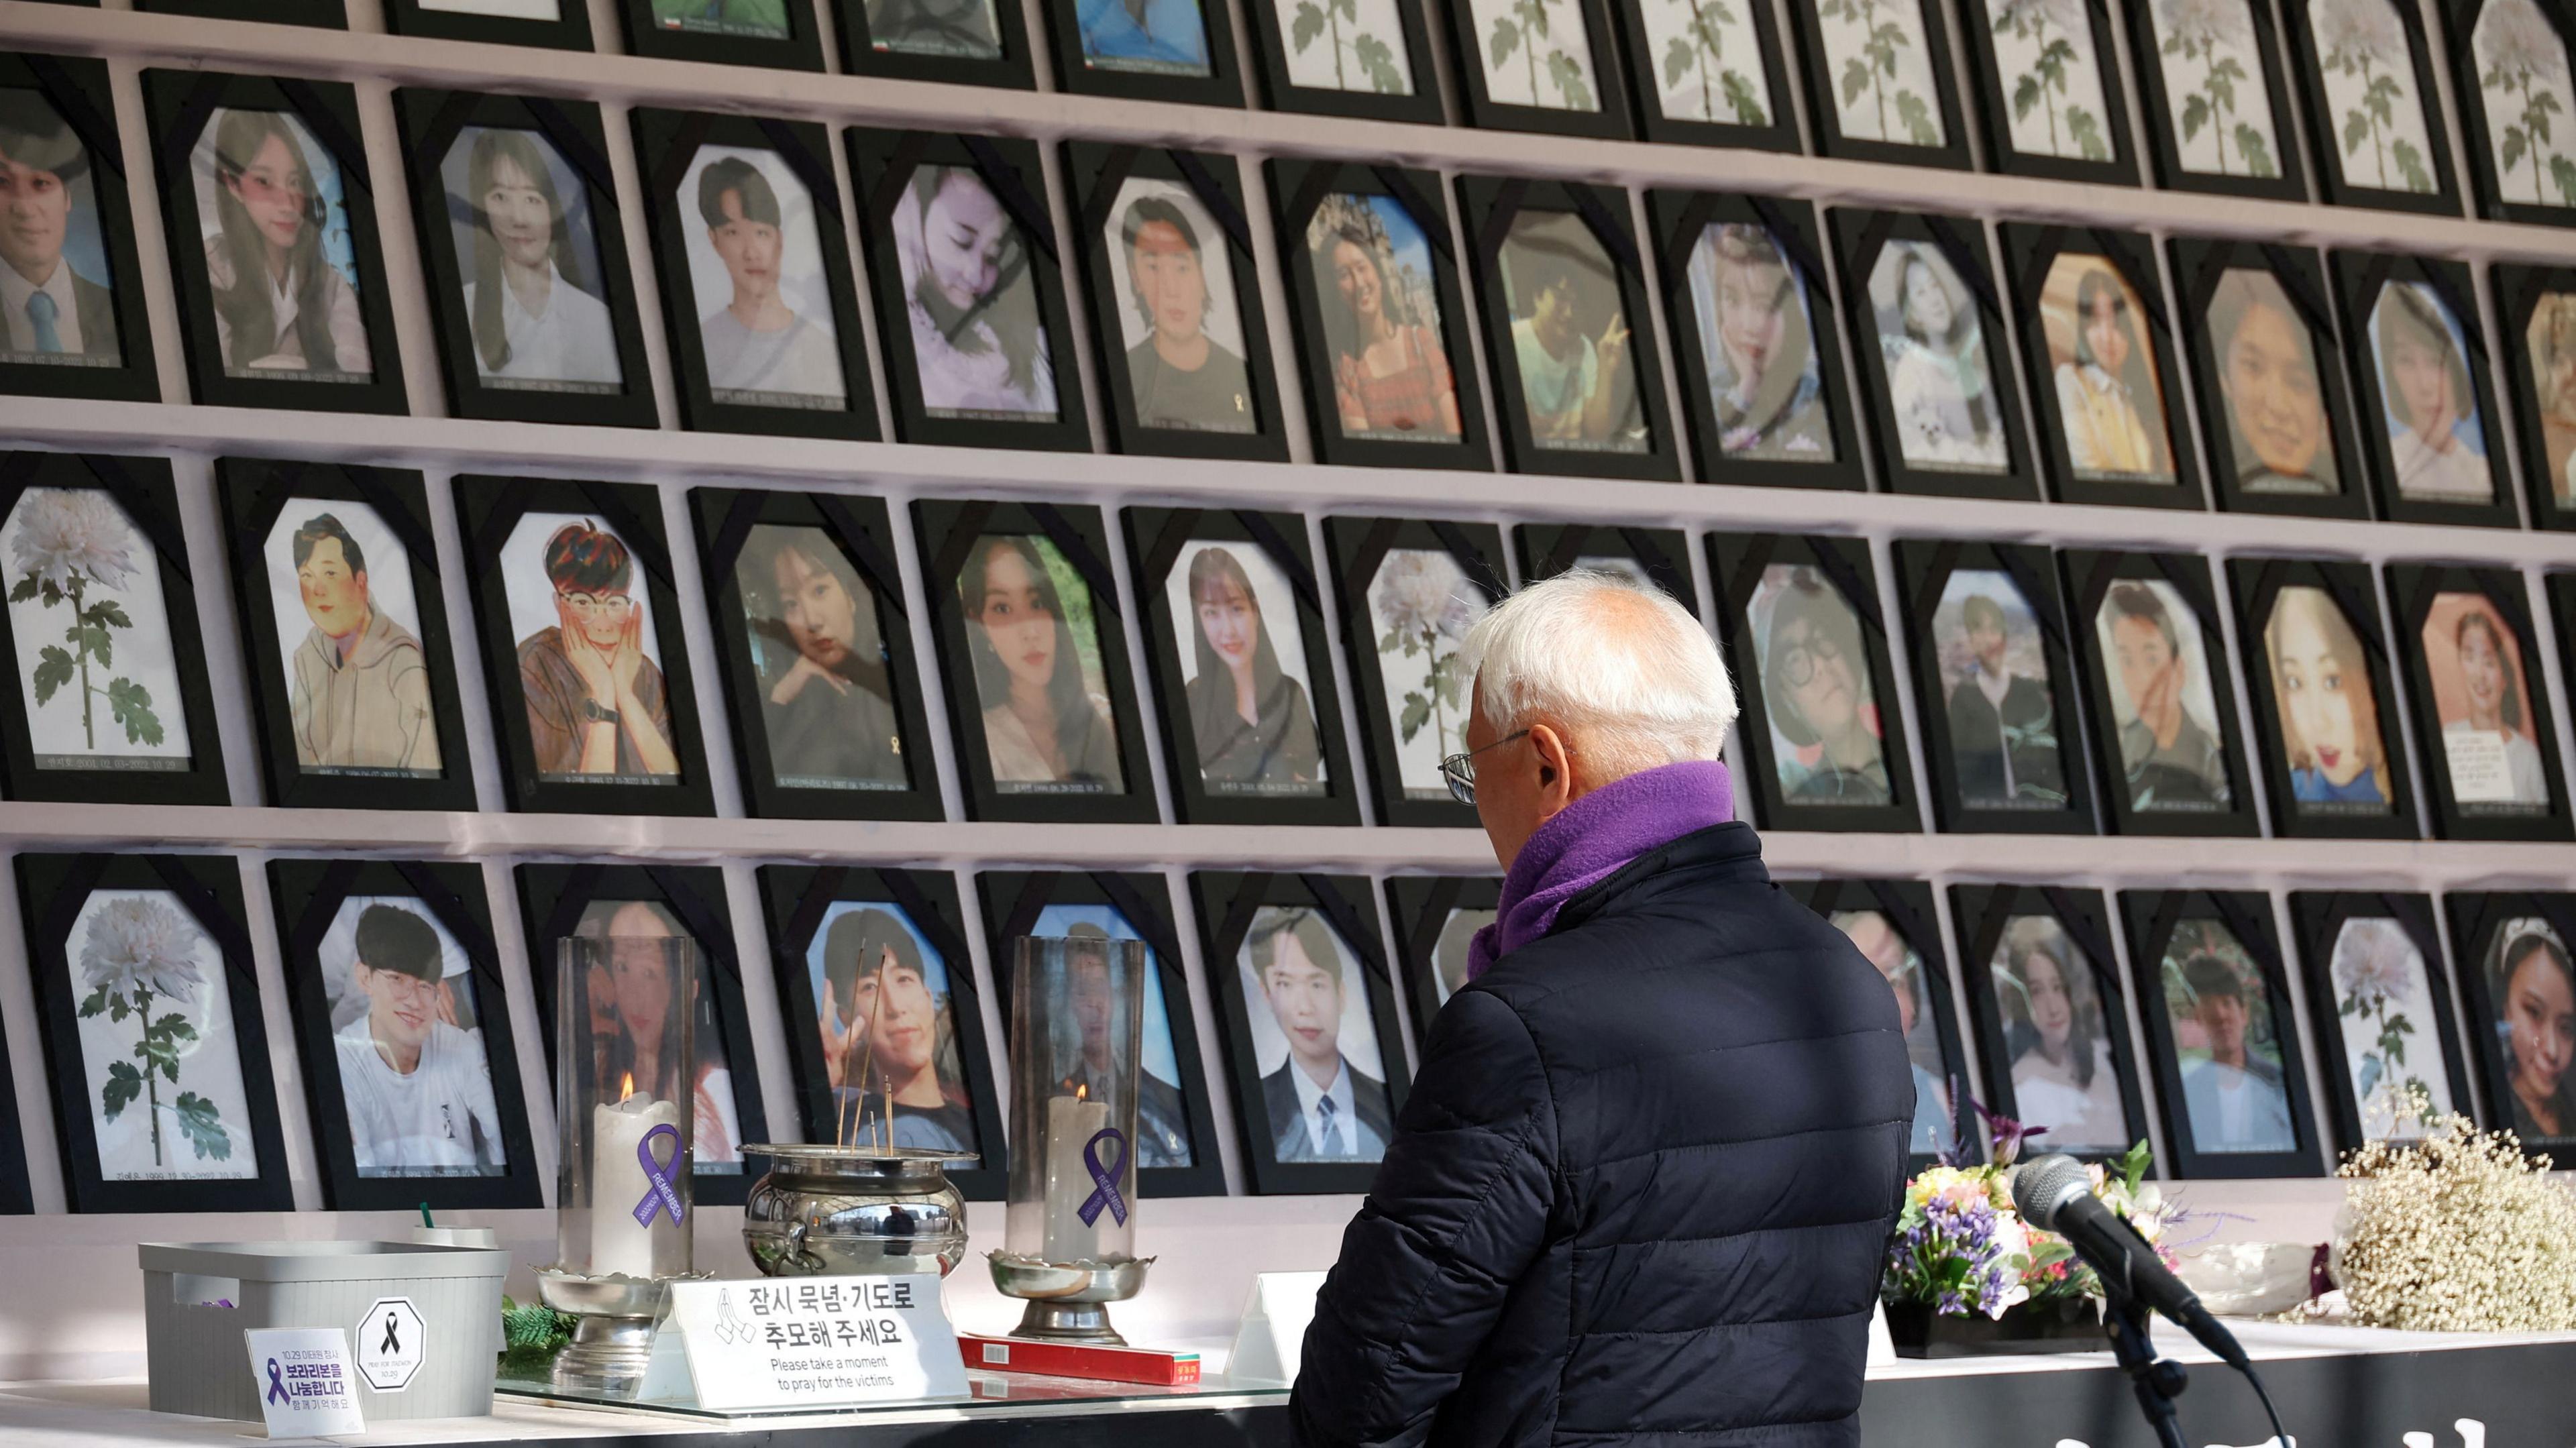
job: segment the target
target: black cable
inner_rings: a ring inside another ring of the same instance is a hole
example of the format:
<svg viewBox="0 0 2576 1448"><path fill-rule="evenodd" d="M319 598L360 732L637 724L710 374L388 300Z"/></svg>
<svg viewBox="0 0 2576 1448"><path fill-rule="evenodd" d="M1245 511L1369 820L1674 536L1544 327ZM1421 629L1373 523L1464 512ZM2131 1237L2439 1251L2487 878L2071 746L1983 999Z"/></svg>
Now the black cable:
<svg viewBox="0 0 2576 1448"><path fill-rule="evenodd" d="M2293 1440L2286 1433L2276 1409L2260 1377L2249 1364L2243 1371L2244 1376L2253 1388L2266 1413L2273 1432L2273 1448L2293 1448Z"/></svg>

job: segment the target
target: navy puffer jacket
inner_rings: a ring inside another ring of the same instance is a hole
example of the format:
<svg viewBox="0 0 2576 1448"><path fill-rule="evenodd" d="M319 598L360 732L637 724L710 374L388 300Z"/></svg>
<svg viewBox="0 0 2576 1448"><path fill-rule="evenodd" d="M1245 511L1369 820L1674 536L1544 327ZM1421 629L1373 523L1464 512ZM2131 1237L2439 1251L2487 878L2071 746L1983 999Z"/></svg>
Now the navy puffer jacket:
<svg viewBox="0 0 2576 1448"><path fill-rule="evenodd" d="M1702 830L1642 857L1566 903L1548 936L1507 955L1438 1013L1389 1151L1317 1303L1291 1405L1296 1440L1307 1448L1353 1445L1652 1445L1656 1448L1856 1446L1867 1337L1887 1238L1902 1191L1914 1090L1891 989L1841 933L1770 884L1752 828L1732 822Z"/></svg>

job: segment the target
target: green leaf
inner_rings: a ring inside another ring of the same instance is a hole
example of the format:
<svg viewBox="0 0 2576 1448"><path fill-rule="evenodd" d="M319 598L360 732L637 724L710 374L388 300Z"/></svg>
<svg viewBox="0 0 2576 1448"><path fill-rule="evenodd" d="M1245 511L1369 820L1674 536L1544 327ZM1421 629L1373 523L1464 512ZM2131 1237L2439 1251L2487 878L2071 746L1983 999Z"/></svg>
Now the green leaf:
<svg viewBox="0 0 2576 1448"><path fill-rule="evenodd" d="M1665 85L1669 87L1678 86L1696 62L1696 53L1689 41L1677 35L1669 41L1665 59Z"/></svg>
<svg viewBox="0 0 2576 1448"><path fill-rule="evenodd" d="M1751 81L1743 74L1734 70L1726 70L1721 77L1721 83L1739 123L1758 126L1770 124L1766 110Z"/></svg>
<svg viewBox="0 0 2576 1448"><path fill-rule="evenodd" d="M1361 34L1353 44L1354 55L1375 90L1386 94L1403 94L1408 88L1407 79L1396 64L1392 49L1375 35Z"/></svg>
<svg viewBox="0 0 2576 1448"><path fill-rule="evenodd" d="M1550 79L1564 98L1569 109L1584 111L1596 110L1597 106L1578 62L1562 50L1551 50L1547 60L1547 70Z"/></svg>
<svg viewBox="0 0 2576 1448"><path fill-rule="evenodd" d="M31 572L16 584L8 596L8 601L12 603L26 602L36 597L39 585L39 576Z"/></svg>
<svg viewBox="0 0 2576 1448"><path fill-rule="evenodd" d="M110 1062L101 1091L101 1100L104 1118L111 1121L143 1094L144 1078L133 1065L123 1061Z"/></svg>
<svg viewBox="0 0 2576 1448"><path fill-rule="evenodd" d="M128 679L118 678L110 682L107 694L113 718L124 727L129 742L158 746L164 742L164 729L151 705L151 697L148 690Z"/></svg>
<svg viewBox="0 0 2576 1448"><path fill-rule="evenodd" d="M112 628L133 628L132 621L119 600L104 597L84 611L84 616L88 621Z"/></svg>
<svg viewBox="0 0 2576 1448"><path fill-rule="evenodd" d="M1842 80L1843 104L1847 106L1857 101L1858 97L1870 87L1870 73L1866 64L1858 58L1848 60Z"/></svg>
<svg viewBox="0 0 2576 1448"><path fill-rule="evenodd" d="M1490 40L1490 65L1499 68L1518 47L1522 39L1521 31L1507 18L1497 17Z"/></svg>
<svg viewBox="0 0 2576 1448"><path fill-rule="evenodd" d="M55 581L48 579L41 584L41 595L43 605L48 608L58 605L64 597L63 591Z"/></svg>
<svg viewBox="0 0 2576 1448"><path fill-rule="evenodd" d="M164 1035L175 1041L189 1041L199 1038L195 1026L183 1015L175 1012L164 1016L154 1022L151 1027L154 1032Z"/></svg>
<svg viewBox="0 0 2576 1448"><path fill-rule="evenodd" d="M1911 134L1914 144L1929 147L1937 147L1942 143L1941 131L1924 100L1909 90L1900 90L1896 95L1896 108L1900 119Z"/></svg>
<svg viewBox="0 0 2576 1448"><path fill-rule="evenodd" d="M112 666L113 641L112 636L105 628L92 624L83 624L80 629L79 648L96 659L102 667Z"/></svg>
<svg viewBox="0 0 2576 1448"><path fill-rule="evenodd" d="M1429 721L1431 714L1431 699L1426 693L1412 691L1406 695L1398 723L1400 739L1409 743Z"/></svg>
<svg viewBox="0 0 2576 1448"><path fill-rule="evenodd" d="M1299 5L1292 20L1291 37L1293 48L1301 54L1325 30L1327 18L1323 10L1309 0Z"/></svg>
<svg viewBox="0 0 2576 1448"><path fill-rule="evenodd" d="M2553 155L2549 162L2549 169L2553 184L2557 187L2562 199L2562 204L2576 206L2576 162L2563 155Z"/></svg>
<svg viewBox="0 0 2576 1448"><path fill-rule="evenodd" d="M2015 119L2026 119L2042 97L2042 87L2037 75L2025 73L2016 84L2012 99L2012 106Z"/></svg>
<svg viewBox="0 0 2576 1448"><path fill-rule="evenodd" d="M101 985L90 995L83 1000L78 1010L79 1018L90 1018L101 1014L106 1010L109 998L109 991L105 985Z"/></svg>
<svg viewBox="0 0 2576 1448"><path fill-rule="evenodd" d="M2068 130L2076 141L2084 158L2091 161L2106 162L2112 159L2111 150L2096 118L2082 107L2070 106L2068 110Z"/></svg>
<svg viewBox="0 0 2576 1448"><path fill-rule="evenodd" d="M2195 93L2186 100L2181 116L2181 138L2186 142L2192 140L2200 130L2211 121L2211 108L2207 99Z"/></svg>
<svg viewBox="0 0 2576 1448"><path fill-rule="evenodd" d="M2499 164L2500 170L2509 172L2517 165L2528 147L2528 137L2522 128L2509 126L2505 131L2503 140L2499 150Z"/></svg>
<svg viewBox="0 0 2576 1448"><path fill-rule="evenodd" d="M109 997L109 1017L112 1022L122 1023L128 1016L138 1014L139 1008L130 1001L128 997L122 994L114 994Z"/></svg>
<svg viewBox="0 0 2576 1448"><path fill-rule="evenodd" d="M2436 184L2421 152L2406 139L2401 138L2392 142L2391 154L2404 178L2406 189L2419 193L2430 193L2436 190Z"/></svg>
<svg viewBox="0 0 2576 1448"><path fill-rule="evenodd" d="M2279 173L2271 156L2267 139L2250 124L2239 123L2235 131L2235 138L2241 151L2247 159L2250 173L2258 177L2273 177Z"/></svg>
<svg viewBox="0 0 2576 1448"><path fill-rule="evenodd" d="M180 1095L174 1107L180 1130L187 1136L199 1157L226 1161L232 1154L232 1142L216 1107L205 1098L192 1092Z"/></svg>
<svg viewBox="0 0 2576 1448"><path fill-rule="evenodd" d="M70 653L58 646L48 645L40 649L39 662L33 673L36 702L41 706L72 679L75 673L75 663Z"/></svg>
<svg viewBox="0 0 2576 1448"><path fill-rule="evenodd" d="M2363 111L2355 110L2349 114L2343 136L2344 149L2348 154L2357 153L2360 146L2369 139L2371 132L2370 119Z"/></svg>

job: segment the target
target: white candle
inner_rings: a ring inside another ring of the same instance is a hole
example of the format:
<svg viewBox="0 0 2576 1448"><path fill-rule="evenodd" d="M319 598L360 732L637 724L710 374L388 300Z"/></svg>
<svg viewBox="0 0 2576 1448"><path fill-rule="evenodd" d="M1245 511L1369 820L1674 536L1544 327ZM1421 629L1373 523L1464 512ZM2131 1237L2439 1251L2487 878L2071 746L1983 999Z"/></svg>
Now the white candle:
<svg viewBox="0 0 2576 1448"><path fill-rule="evenodd" d="M615 1103L600 1103L594 1111L591 1145L591 1274L599 1276L618 1274L647 1279L657 1274L653 1243L657 1232L688 1230L685 1223L671 1224L667 1207L656 1211L651 1226L639 1223L634 1212L652 1186L639 1155L639 1147L655 1126L680 1124L678 1105L637 1094ZM690 1169L686 1158L675 1153L667 1168L675 1178ZM656 1149L655 1162L662 1161L662 1151Z"/></svg>
<svg viewBox="0 0 2576 1448"><path fill-rule="evenodd" d="M1046 1172L1043 1256L1051 1263L1090 1262L1100 1260L1099 1226L1083 1223L1078 1210L1097 1187L1084 1161L1084 1147L1108 1122L1108 1105L1069 1094L1049 1098L1044 1148Z"/></svg>

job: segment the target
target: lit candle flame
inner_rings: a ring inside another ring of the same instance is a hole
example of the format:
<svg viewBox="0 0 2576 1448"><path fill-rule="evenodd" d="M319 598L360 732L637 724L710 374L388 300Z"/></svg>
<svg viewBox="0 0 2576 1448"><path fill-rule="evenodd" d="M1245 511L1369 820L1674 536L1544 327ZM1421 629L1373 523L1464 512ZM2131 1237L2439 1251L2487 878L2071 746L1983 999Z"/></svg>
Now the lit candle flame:
<svg viewBox="0 0 2576 1448"><path fill-rule="evenodd" d="M1078 1101L1087 1100L1087 1083L1078 1085L1075 1094L1075 1099Z"/></svg>
<svg viewBox="0 0 2576 1448"><path fill-rule="evenodd" d="M622 1076L619 1102L623 1103L634 1095L634 1079L631 1072L627 1072Z"/></svg>

